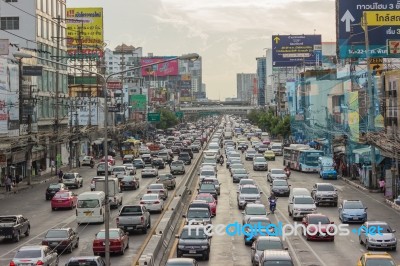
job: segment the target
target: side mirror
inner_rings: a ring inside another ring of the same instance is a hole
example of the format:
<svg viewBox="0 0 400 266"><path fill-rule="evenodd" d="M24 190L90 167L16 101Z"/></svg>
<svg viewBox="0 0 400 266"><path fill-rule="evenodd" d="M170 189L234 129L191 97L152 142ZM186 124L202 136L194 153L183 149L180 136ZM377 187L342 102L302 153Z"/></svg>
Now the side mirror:
<svg viewBox="0 0 400 266"><path fill-rule="evenodd" d="M334 221L331 221L330 224L334 224Z"/></svg>
<svg viewBox="0 0 400 266"><path fill-rule="evenodd" d="M395 233L397 231L394 229L393 228L392 233Z"/></svg>
<svg viewBox="0 0 400 266"><path fill-rule="evenodd" d="M173 176L173 178L176 178L176 176Z"/></svg>
<svg viewBox="0 0 400 266"><path fill-rule="evenodd" d="M284 250L288 250L288 247L284 247Z"/></svg>
<svg viewBox="0 0 400 266"><path fill-rule="evenodd" d="M366 210L369 208L367 207L363 208Z"/></svg>
<svg viewBox="0 0 400 266"><path fill-rule="evenodd" d="M240 213L245 214L244 210L243 212Z"/></svg>
<svg viewBox="0 0 400 266"><path fill-rule="evenodd" d="M251 246L251 250L255 250L255 247L253 246Z"/></svg>

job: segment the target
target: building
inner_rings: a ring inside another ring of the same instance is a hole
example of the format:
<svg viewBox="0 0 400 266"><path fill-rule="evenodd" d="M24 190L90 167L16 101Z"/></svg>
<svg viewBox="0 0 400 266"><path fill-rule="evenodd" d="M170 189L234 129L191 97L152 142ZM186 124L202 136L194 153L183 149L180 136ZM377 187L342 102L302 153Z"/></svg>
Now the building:
<svg viewBox="0 0 400 266"><path fill-rule="evenodd" d="M8 143L7 147L2 147L0 152L7 158L7 162L2 169L2 174L18 174L22 176L29 176L49 167L53 160L57 167L68 161L68 155L65 132L68 124L68 86L67 67L36 58L44 58L48 60L66 63L67 52L66 43L66 4L64 0L35 1L28 0L26 1L0 1L0 9L2 9L0 39L9 40L9 51L8 58L14 58L23 66L43 66L41 73L35 73L34 76L22 75L21 85L19 89L20 111L20 124L17 130L13 130L13 134L18 134L20 140L14 143L3 138L2 143ZM11 166L14 172L10 172Z"/></svg>
<svg viewBox="0 0 400 266"><path fill-rule="evenodd" d="M267 64L266 57L262 57L260 58L256 58L257 62L257 69L258 89L257 93L258 97L258 106L264 107L269 102L266 102L266 92Z"/></svg>
<svg viewBox="0 0 400 266"><path fill-rule="evenodd" d="M253 73L238 73L237 76L237 98L241 101L250 102L248 103L252 102L254 91L254 80L257 79L257 75Z"/></svg>

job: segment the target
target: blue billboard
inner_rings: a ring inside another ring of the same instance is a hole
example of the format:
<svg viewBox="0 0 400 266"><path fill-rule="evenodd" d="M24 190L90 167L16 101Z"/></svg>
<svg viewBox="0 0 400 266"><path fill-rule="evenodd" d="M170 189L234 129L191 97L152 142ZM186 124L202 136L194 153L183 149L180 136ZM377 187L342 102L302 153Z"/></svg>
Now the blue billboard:
<svg viewBox="0 0 400 266"><path fill-rule="evenodd" d="M272 55L273 67L284 67L307 66L321 66L322 56L321 35L272 35Z"/></svg>
<svg viewBox="0 0 400 266"><path fill-rule="evenodd" d="M365 37L365 32L361 24L364 11L388 11L390 16L390 11L400 11L400 4L398 0L387 0L383 1L369 0L336 0L336 16L337 34L338 56L340 58L366 58ZM387 48L387 40L400 39L400 30L395 26L368 26L368 33L370 57L388 57Z"/></svg>

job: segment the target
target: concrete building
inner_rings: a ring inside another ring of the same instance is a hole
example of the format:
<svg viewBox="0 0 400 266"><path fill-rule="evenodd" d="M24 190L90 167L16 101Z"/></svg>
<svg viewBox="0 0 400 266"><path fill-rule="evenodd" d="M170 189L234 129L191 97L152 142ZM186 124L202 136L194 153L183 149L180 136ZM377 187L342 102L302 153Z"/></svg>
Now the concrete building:
<svg viewBox="0 0 400 266"><path fill-rule="evenodd" d="M237 98L241 101L245 101L250 103L252 99L254 90L254 80L257 79L257 75L254 73L238 73L237 76Z"/></svg>
<svg viewBox="0 0 400 266"><path fill-rule="evenodd" d="M257 62L257 67L258 89L257 93L258 97L258 106L264 107L267 104L266 99L266 89L267 69L267 62L266 57L262 57L260 58L256 58Z"/></svg>

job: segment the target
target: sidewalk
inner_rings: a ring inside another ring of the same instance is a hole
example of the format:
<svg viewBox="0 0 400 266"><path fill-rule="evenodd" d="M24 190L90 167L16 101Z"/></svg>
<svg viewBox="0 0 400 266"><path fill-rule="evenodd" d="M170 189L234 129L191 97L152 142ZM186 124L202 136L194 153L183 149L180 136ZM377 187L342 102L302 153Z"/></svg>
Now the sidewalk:
<svg viewBox="0 0 400 266"><path fill-rule="evenodd" d="M47 182L58 182L58 177L55 172L51 173L50 169L47 170L43 172L42 172L40 176L32 176L30 185L27 184L27 179L22 180L18 185L18 187L14 187L11 192L6 192L5 186L0 187L0 199L4 198L9 197L15 194L20 193L25 190L30 189L39 184L41 184ZM70 170L68 165L66 165L61 167L62 172L67 172L72 170L73 169Z"/></svg>
<svg viewBox="0 0 400 266"><path fill-rule="evenodd" d="M358 179L354 180L350 177L347 177L339 176L340 179L353 186L366 192L373 193L381 193L380 189L376 189L374 190L366 188ZM400 211L400 205L396 205L393 200L388 199L383 195L382 194L382 199L384 200L386 204L390 206L394 209Z"/></svg>

